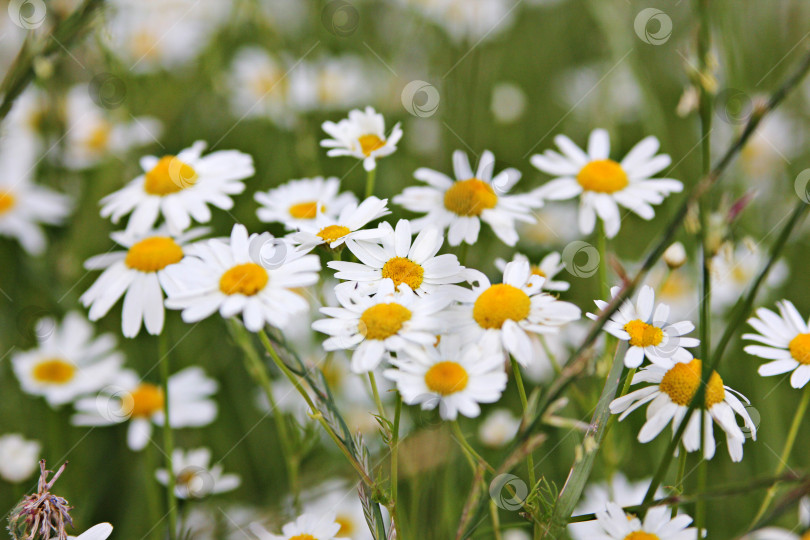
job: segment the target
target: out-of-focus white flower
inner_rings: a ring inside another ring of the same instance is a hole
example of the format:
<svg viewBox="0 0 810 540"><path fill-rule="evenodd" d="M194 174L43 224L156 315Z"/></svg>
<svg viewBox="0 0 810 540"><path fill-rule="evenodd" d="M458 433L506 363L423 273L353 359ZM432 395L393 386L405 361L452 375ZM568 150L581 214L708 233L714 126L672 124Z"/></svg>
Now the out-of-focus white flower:
<svg viewBox="0 0 810 540"><path fill-rule="evenodd" d="M359 106L373 101L375 97L375 89L383 85L381 79L374 70L359 57L351 55L327 56L313 61L305 60L295 66L289 74L290 86L290 104L294 109L305 113L320 110L340 110Z"/></svg>
<svg viewBox="0 0 810 540"><path fill-rule="evenodd" d="M331 157L344 156L350 156L363 160L363 166L366 171L376 170L376 159L390 155L397 149L397 144L403 135L399 123L395 124L389 135L385 135L385 125L383 116L375 111L372 107L367 107L364 111L357 109L350 111L347 119L341 120L337 123L329 121L322 123L322 129L333 138L321 140L321 146L329 148L327 155Z"/></svg>
<svg viewBox="0 0 810 540"><path fill-rule="evenodd" d="M151 143L157 141L162 132L162 124L152 117L133 117L124 121L117 121L105 115L104 110L96 105L90 95L90 90L87 85L76 85L67 93L66 108L66 127L64 160L67 167L77 169L91 167L110 154L120 154L131 148Z"/></svg>
<svg viewBox="0 0 810 540"><path fill-rule="evenodd" d="M513 439L519 428L521 420L507 409L500 408L492 411L484 420L480 425L478 431L478 436L482 443L486 446L494 448L502 447Z"/></svg>
<svg viewBox="0 0 810 540"><path fill-rule="evenodd" d="M312 494L317 494L317 498L309 502L304 502L304 512L316 515L335 514L335 520L341 527L334 536L338 539L365 540L372 540L373 538L365 519L362 506L357 496L357 490L355 486L348 486L340 481L331 481L312 489Z"/></svg>
<svg viewBox="0 0 810 540"><path fill-rule="evenodd" d="M565 265L561 263L561 257L559 253L555 252L551 252L542 259L539 264L534 265L530 264L531 271L532 275L536 275L544 278L542 285L543 289L549 291L567 291L570 287L570 282L553 280L555 276L564 269ZM498 270L503 272L508 264L504 259L498 258L495 261L495 265ZM529 258L520 253L516 253L511 260L524 260L529 263Z"/></svg>
<svg viewBox="0 0 810 540"><path fill-rule="evenodd" d="M0 168L3 172L0 176L0 235L15 238L30 255L40 255L45 251L46 238L41 225L61 225L70 213L73 206L71 198L55 191L35 184L32 177L38 162L39 143L32 127L19 127L32 120L21 117L30 112L24 103L17 103L11 112L8 124L0 134Z"/></svg>
<svg viewBox="0 0 810 540"><path fill-rule="evenodd" d="M685 264L687 257L686 250L681 242L673 242L665 251L663 255L663 259L669 268L673 270L679 268Z"/></svg>
<svg viewBox="0 0 810 540"><path fill-rule="evenodd" d="M108 22L102 35L108 42L109 50L118 56L127 68L137 73L152 72L161 69L172 70L180 68L195 58L207 44L212 33L224 19L231 4L217 0L112 0Z"/></svg>
<svg viewBox="0 0 810 540"><path fill-rule="evenodd" d="M223 468L221 464L217 463L211 466L211 451L207 448L200 448L192 450L184 451L180 449L175 449L172 455L172 468L176 478L175 495L181 499L200 498L237 489L241 483L240 475L223 473ZM155 471L155 478L164 486L168 484L169 477L167 469L159 469Z"/></svg>
<svg viewBox="0 0 810 540"><path fill-rule="evenodd" d="M711 259L712 311L721 312L735 304L743 293L747 289L762 267L769 255L765 252L750 238L745 238L736 247L730 242L723 244L717 254ZM780 259L773 266L765 282L766 287L775 288L784 282L790 273L786 262Z"/></svg>
<svg viewBox="0 0 810 540"><path fill-rule="evenodd" d="M631 69L622 63L615 65L596 63L571 68L562 72L552 83L554 93L559 101L577 118L586 119L589 123L594 118L615 118L617 122L629 122L635 120L640 114L640 103L643 103L641 89ZM607 102L610 106L606 107Z"/></svg>
<svg viewBox="0 0 810 540"><path fill-rule="evenodd" d="M512 0L402 0L406 5L414 7L445 30L454 40L475 43L485 39L491 39L510 28L514 22L515 11L518 4Z"/></svg>
<svg viewBox="0 0 810 540"><path fill-rule="evenodd" d="M72 424L78 426L106 426L130 421L127 440L129 448L134 451L140 451L149 443L152 431L152 424L163 425L165 417L163 413L164 395L162 388L154 384L141 381L134 371L126 370L96 396L80 399L74 404L77 412L71 419ZM217 382L207 377L200 367L189 367L170 375L168 382L168 391L170 403L169 423L172 428L197 427L211 423L217 415L217 405L211 398L218 388Z"/></svg>
<svg viewBox="0 0 810 540"><path fill-rule="evenodd" d="M239 117L266 117L283 127L288 128L292 126L295 120L295 116L290 105L290 81L284 64L264 49L252 46L240 49L233 58L227 80L231 105L234 114Z"/></svg>
<svg viewBox="0 0 810 540"><path fill-rule="evenodd" d="M38 347L34 349L15 353L12 357L12 366L23 390L29 394L43 396L51 407L58 407L74 400L78 397L98 391L108 384L119 374L123 361L123 356L115 350L116 340L110 333L93 338L93 327L79 312L69 312L59 326L52 318L44 318L37 322Z"/></svg>
<svg viewBox="0 0 810 540"><path fill-rule="evenodd" d="M496 120L501 123L506 124L512 123L520 119L525 111L526 101L526 95L522 88L516 84L511 82L502 82L495 85L493 89L490 108Z"/></svg>
<svg viewBox="0 0 810 540"><path fill-rule="evenodd" d="M36 440L27 440L20 434L13 433L0 436L0 477L10 483L19 483L30 477L38 467L38 461L42 445Z"/></svg>

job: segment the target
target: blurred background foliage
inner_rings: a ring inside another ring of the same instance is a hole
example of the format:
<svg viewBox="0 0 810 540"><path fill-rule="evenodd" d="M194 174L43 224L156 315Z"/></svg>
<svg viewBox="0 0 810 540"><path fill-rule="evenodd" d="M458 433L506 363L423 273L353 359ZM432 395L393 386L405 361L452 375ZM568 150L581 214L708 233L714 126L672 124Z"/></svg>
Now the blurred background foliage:
<svg viewBox="0 0 810 540"><path fill-rule="evenodd" d="M284 232L257 221L252 194L295 178L329 174L343 178L343 188L361 194L365 173L350 159L328 159L318 145L323 120L339 120L351 106L371 105L383 112L389 125L402 121L405 137L397 153L379 163L377 195L388 198L413 183L412 172L422 166L450 172L450 152L459 148L479 156L485 148L495 152L499 169L512 165L524 173L517 191L538 187L547 179L529 165L528 156L553 146L553 136L563 132L582 145L594 126L610 130L614 155L621 155L645 135L655 134L675 163L668 175L691 186L700 178L699 127L696 115L675 112L689 84L695 60L695 20L690 2L618 0L501 1L506 16L481 15L494 31L457 37L421 9L430 1L356 1L349 4L356 23L350 32L329 17L330 2L308 0L236 0L218 8L206 35L195 40L197 50L183 63L140 71L116 47L116 3L106 6L88 34L71 53L44 60L35 83L48 104L41 128L53 147L37 166L36 179L76 197L76 211L66 227L49 229L49 249L43 257L30 257L13 240L0 239L0 305L0 433L17 432L41 441L50 467L71 461L57 489L76 506L74 517L79 530L101 520L114 523L116 538L142 538L152 529L144 492L152 476L146 455L130 452L125 443L125 426L93 429L70 427L68 410L51 410L42 399L23 394L8 362L11 352L35 346L33 323L39 316L79 309L78 297L96 278L82 268L84 259L113 247L108 234L117 228L98 214L98 200L137 176L140 155L173 153L201 138L213 149L237 149L254 156L256 173L230 213L215 212L212 228L226 235L235 219L253 231ZM198 364L220 382L218 420L207 428L179 430L175 439L180 448L208 445L229 471L241 474L243 485L235 492L200 503L221 522L226 519L219 509L238 504L281 515L288 509L288 482L271 418L255 405L254 387L220 317L190 327L170 311L166 328L173 344L172 371ZM801 0L716 0L710 2L718 94L712 143L719 154L739 127L748 102L773 90L806 47L810 4ZM231 64L241 47L256 46L295 64L352 54L373 75L359 81L369 99L346 106L325 103L295 115L292 127L265 117L244 117L231 106ZM761 145L771 161L758 169L757 155L741 156L711 195L714 207L753 191L755 197L728 231L736 242L748 236L768 247L778 224L795 200L793 180L808 164L806 132L810 86L807 82L783 105L773 138ZM406 408L411 426L401 457L405 528L410 538L443 539L453 536L472 478L445 426L421 421L413 408ZM117 118L152 116L164 125L158 142L105 158L89 169L71 171L60 162L66 126L61 112L68 89L107 72L123 82L123 101L106 113ZM758 359L745 355L736 339L721 371L725 383L749 396L762 417L758 442L746 444L744 462L732 465L722 446L709 466L709 485L763 476L773 469L800 394L783 379L758 377ZM642 446L634 438L644 419L638 414L615 426L593 476L600 480L616 469L635 479L651 475L667 442L665 436ZM807 225L803 226L785 254L790 278L760 296L758 306L780 298L790 298L804 314L810 313ZM677 195L661 206L652 224L627 215L620 234L608 247L629 270L658 237L677 201ZM561 488L581 437L575 430L548 428L549 441L537 452L537 472ZM753 515L763 493L749 493L709 503L710 538L734 538ZM303 461L302 484L312 487L335 476L355 480L339 453L325 441ZM545 219L553 233L525 234L518 248L536 258L577 236L575 222L550 214ZM672 19L672 34L664 44L648 45L634 33L633 20L644 7L661 8ZM422 118L409 114L402 102L402 89L413 79L429 82L441 98L435 113ZM468 255L467 264L495 276L494 257L512 255L487 229ZM154 365L157 341L144 335L134 340L118 340L130 366L142 373ZM595 278L568 277L573 287L563 297L590 311L599 289ZM802 429L790 466L809 467L810 430ZM8 509L35 481L20 486L0 483L0 507ZM575 382L575 390L594 403L602 384L595 374ZM4 22L3 67L14 57L18 29ZM691 263L677 272L696 280L694 238L681 232ZM97 323L98 330L120 335L120 308ZM49 17L57 20L75 6L66 1L48 3ZM686 490L694 491L697 456L688 456ZM518 413L520 404L511 382L501 403ZM572 403L561 414L587 420L589 412ZM519 90L501 98L508 106L492 100L504 82ZM724 89L738 90L738 102L723 102ZM501 512L504 523L522 523L517 513ZM484 457L501 460L501 450L483 450ZM477 422L464 420L461 427L474 434ZM161 2L146 2L144 7L161 12ZM501 111L522 102L518 115ZM460 10L472 9L476 2L458 2ZM723 328L723 312L716 313L716 328ZM790 513L783 521L790 529L796 518ZM394 206L394 219L409 216Z"/></svg>

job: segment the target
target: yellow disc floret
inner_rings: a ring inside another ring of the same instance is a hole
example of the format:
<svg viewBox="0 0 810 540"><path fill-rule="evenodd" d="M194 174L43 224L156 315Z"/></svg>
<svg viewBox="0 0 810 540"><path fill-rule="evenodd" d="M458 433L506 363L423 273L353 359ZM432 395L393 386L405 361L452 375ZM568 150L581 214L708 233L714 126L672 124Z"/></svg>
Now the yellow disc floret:
<svg viewBox="0 0 810 540"><path fill-rule="evenodd" d="M688 363L677 363L663 376L659 389L670 397L675 404L683 406L688 406L699 387L702 364L700 359L694 359ZM722 379L716 371L711 374L706 390L705 407L708 409L724 400L725 392Z"/></svg>
<svg viewBox="0 0 810 540"><path fill-rule="evenodd" d="M655 534L642 531L635 531L626 536L623 540L660 540L659 536Z"/></svg>
<svg viewBox="0 0 810 540"><path fill-rule="evenodd" d="M136 243L129 249L125 259L125 263L129 268L143 272L155 272L161 270L167 266L179 262L183 257L183 250L171 237L156 236L147 238Z"/></svg>
<svg viewBox="0 0 810 540"><path fill-rule="evenodd" d="M360 333L370 340L384 340L396 334L400 331L406 321L411 319L412 315L411 311L399 304L395 303L384 303L375 305L366 309L361 316L358 325Z"/></svg>
<svg viewBox="0 0 810 540"><path fill-rule="evenodd" d="M663 332L661 328L645 323L638 319L627 322L623 328L630 336L629 342L631 346L641 347L656 346L660 344L663 338Z"/></svg>
<svg viewBox="0 0 810 540"><path fill-rule="evenodd" d="M162 410L164 402L164 395L162 389L155 385L150 383L141 383L138 387L129 394L125 404L129 406L129 414L134 417L140 417L142 418L149 417Z"/></svg>
<svg viewBox="0 0 810 540"><path fill-rule="evenodd" d="M32 375L37 382L49 384L65 384L71 381L74 377L76 370L75 366L71 363L59 358L50 358L36 364L33 370Z"/></svg>
<svg viewBox="0 0 810 540"><path fill-rule="evenodd" d="M288 210L291 216L296 219L313 219L317 216L318 206L317 201L309 201L307 202L303 202L291 205ZM325 211L325 206L321 206L321 211Z"/></svg>
<svg viewBox="0 0 810 540"><path fill-rule="evenodd" d="M267 284L269 280L269 276L266 270L260 265L253 263L247 263L233 266L221 276L219 283L219 287L222 292L227 295L240 294L248 296L254 295L261 291Z"/></svg>
<svg viewBox="0 0 810 540"><path fill-rule="evenodd" d="M424 274L424 270L422 266L404 257L395 257L388 260L381 269L381 274L382 278L392 279L396 288L402 283L406 284L413 290L417 289L422 285Z"/></svg>
<svg viewBox="0 0 810 540"><path fill-rule="evenodd" d="M0 214L6 213L13 208L16 202L16 199L12 192L8 191L0 191Z"/></svg>
<svg viewBox="0 0 810 540"><path fill-rule="evenodd" d="M803 334L799 334L790 341L789 346L789 351L794 359L803 364L810 364L810 334L805 333Z"/></svg>
<svg viewBox="0 0 810 540"><path fill-rule="evenodd" d="M468 383L469 378L466 369L458 363L451 361L443 361L433 365L425 374L424 378L426 386L432 391L444 396L449 395L464 390Z"/></svg>
<svg viewBox="0 0 810 540"><path fill-rule="evenodd" d="M198 179L197 174L193 167L183 162L174 156L163 156L152 169L145 174L144 189L148 194L162 196L178 192L195 184Z"/></svg>
<svg viewBox="0 0 810 540"><path fill-rule="evenodd" d="M444 200L444 205L446 209L460 216L479 216L484 210L493 208L497 205L498 198L491 186L487 183L475 178L455 182L445 193Z"/></svg>
<svg viewBox="0 0 810 540"><path fill-rule="evenodd" d="M289 540L318 540L318 539L310 534L301 534L290 537Z"/></svg>
<svg viewBox="0 0 810 540"><path fill-rule="evenodd" d="M374 151L381 148L385 145L385 141L376 135L372 134L367 134L359 137L358 141L361 147L361 150L364 155L368 157Z"/></svg>
<svg viewBox="0 0 810 540"><path fill-rule="evenodd" d="M347 227L340 225L330 225L323 228L316 235L328 244L329 244L349 234L352 231Z"/></svg>
<svg viewBox="0 0 810 540"><path fill-rule="evenodd" d="M609 159L592 161L585 165L578 173L576 178L578 182L584 190L605 193L612 193L623 190L630 182L626 173L619 163Z"/></svg>
<svg viewBox="0 0 810 540"><path fill-rule="evenodd" d="M497 284L491 286L480 295L473 306L473 319L484 329L500 329L506 320L520 321L526 318L530 313L531 301L528 295L516 287L506 284Z"/></svg>

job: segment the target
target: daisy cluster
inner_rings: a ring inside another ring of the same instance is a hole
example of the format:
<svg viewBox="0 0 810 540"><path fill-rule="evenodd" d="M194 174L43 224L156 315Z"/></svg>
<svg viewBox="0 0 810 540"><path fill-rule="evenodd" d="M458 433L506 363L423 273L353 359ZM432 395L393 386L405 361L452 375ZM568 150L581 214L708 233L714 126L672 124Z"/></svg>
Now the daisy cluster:
<svg viewBox="0 0 810 540"><path fill-rule="evenodd" d="M324 337L317 350L331 357L343 353L361 394L367 377L379 406L374 373L380 372L404 404L437 411L442 421L481 415L482 405L499 402L512 375L523 392L520 370L535 374L552 364L555 351L564 351L582 313L578 305L560 298L572 285L559 275L567 265L560 253L550 252L535 264L522 252L493 262L498 277L466 265L467 248L489 233L513 249L549 202L576 198L578 233L617 236L625 210L646 221L655 218L655 206L684 187L679 180L655 177L672 163L654 136L643 139L621 160L613 160L607 131L592 131L585 151L563 134L554 138L558 149L531 156L531 165L554 178L537 189L515 192L522 175L515 167L497 171L494 153L485 150L475 164L460 150L452 152L452 174L420 167L412 174L419 183L394 196L390 202L417 217L393 220L389 200L374 196L374 179L381 160L396 152L404 132L398 123L388 131L383 116L370 107L350 111L347 118L321 125L328 137L320 142L329 157L352 157L367 174L367 193L363 200L342 188L339 177L298 178L254 194L257 220L285 233L252 232L235 222L226 236L210 236L214 210L229 213L255 173L252 156L237 150L207 151L202 140L174 154L142 157L140 175L101 199L101 216L121 228L109 236L118 247L87 259L85 269L101 273L79 299L89 316L71 312L60 323L45 318L37 348L13 354L12 366L24 392L43 397L52 408L72 407L74 426L101 426L128 423L127 445L136 452L150 444L153 424L179 428L208 426L217 417L217 382L195 365L177 371L160 387L128 368L112 334L95 335L91 323L105 317L121 301L121 334L127 338L165 334L166 310L177 310L183 322L194 325L216 313L269 343L268 333L285 341L303 327ZM702 362L692 351L700 345L686 311L657 300L654 287L643 284L634 300L625 300L603 326L609 340L622 342L617 358L629 370L630 384L644 387L616 396L608 408L621 419L647 404L646 421L637 435L641 444L652 441L670 425L674 434L686 421L681 449L711 459L715 453L714 425L722 429L732 461L742 460L744 442L758 433L746 398L725 385L717 372L710 373L702 403L692 404L701 384ZM638 490L621 477L597 501L579 509L597 514L584 538L687 540L698 535L687 515L672 515L666 507L652 508L642 520L619 507L639 503ZM771 361L760 368L761 376L791 373L791 384L798 389L810 382L810 328L790 302L782 301L778 314L762 307L749 322L758 333L742 336L754 342L744 350ZM207 448L173 451L170 467L154 470L155 480L173 488L176 498L191 499L237 489L240 476L226 473ZM361 522L353 505L353 517L340 517L317 502L276 536L253 519L249 529L260 539L337 538L348 519ZM480 438L489 447L503 446L519 432L522 420L499 408L481 425ZM26 474L3 473L16 481L31 475L39 444L10 434L0 444ZM670 271L659 285L659 298L668 298L666 284L686 259L684 247L676 243L664 255ZM610 303L595 299L597 311L586 316L596 321ZM297 409L271 399L265 406ZM76 154L77 167L92 157Z"/></svg>

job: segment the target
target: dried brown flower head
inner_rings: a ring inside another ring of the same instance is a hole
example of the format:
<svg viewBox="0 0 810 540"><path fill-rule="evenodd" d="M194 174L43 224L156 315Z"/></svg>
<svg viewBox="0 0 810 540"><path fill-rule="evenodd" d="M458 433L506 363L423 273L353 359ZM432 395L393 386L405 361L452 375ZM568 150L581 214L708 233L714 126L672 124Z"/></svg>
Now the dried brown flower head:
<svg viewBox="0 0 810 540"><path fill-rule="evenodd" d="M48 475L53 472L46 469L45 460L40 460L41 474L38 483L37 492L26 496L14 509L9 516L9 525L8 529L13 539L18 540L48 540L52 539L67 540L68 535L65 529L66 525L73 526L69 512L72 508L64 498L50 493L50 489L65 469L67 461L60 467L48 482Z"/></svg>

